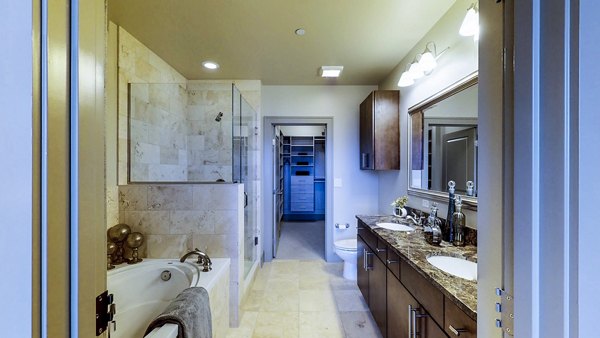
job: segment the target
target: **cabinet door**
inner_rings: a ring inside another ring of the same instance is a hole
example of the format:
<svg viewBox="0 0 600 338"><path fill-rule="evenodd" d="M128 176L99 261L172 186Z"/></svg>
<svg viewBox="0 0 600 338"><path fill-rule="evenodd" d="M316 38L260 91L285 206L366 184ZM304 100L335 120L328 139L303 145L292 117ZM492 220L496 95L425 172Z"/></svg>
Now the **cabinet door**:
<svg viewBox="0 0 600 338"><path fill-rule="evenodd" d="M416 336L422 338L448 338L443 331L427 313L423 310L421 305L417 301L406 289L394 275L389 269L387 275L387 338L412 338Z"/></svg>
<svg viewBox="0 0 600 338"><path fill-rule="evenodd" d="M395 90L386 90L384 91L375 91L373 118L374 122L373 127L373 141L374 157L373 161L375 170L399 170L399 158L400 154L399 145L399 92Z"/></svg>
<svg viewBox="0 0 600 338"><path fill-rule="evenodd" d="M373 116L373 107L374 93L371 93L360 105L360 169L368 169L372 170L375 169L374 164L374 138L373 129L374 125Z"/></svg>
<svg viewBox="0 0 600 338"><path fill-rule="evenodd" d="M373 268L369 272L369 307L383 337L386 338L387 326L387 296L386 281L387 269L385 263L380 260L374 253L370 253L367 263Z"/></svg>
<svg viewBox="0 0 600 338"><path fill-rule="evenodd" d="M477 338L477 323L466 314L459 308L450 300L447 297L445 300L445 323L444 328L449 337L457 337L457 336L469 338Z"/></svg>
<svg viewBox="0 0 600 338"><path fill-rule="evenodd" d="M368 272L366 269L366 253L368 248L363 239L359 236L357 236L357 284L367 304L369 303L369 287Z"/></svg>

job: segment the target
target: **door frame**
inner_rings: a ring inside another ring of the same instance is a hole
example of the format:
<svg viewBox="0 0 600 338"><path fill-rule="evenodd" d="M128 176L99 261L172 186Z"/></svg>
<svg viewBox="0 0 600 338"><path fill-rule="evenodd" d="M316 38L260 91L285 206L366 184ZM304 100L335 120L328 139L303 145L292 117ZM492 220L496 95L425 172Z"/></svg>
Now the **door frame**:
<svg viewBox="0 0 600 338"><path fill-rule="evenodd" d="M273 194L273 151L265 151L273 146L272 141L274 137L274 125L326 125L326 164L325 185L326 189L325 212L325 242L324 247L325 260L328 262L336 260L333 248L333 214L332 210L333 206L333 117L287 117L263 116L263 122L263 162L269 165L263 165L263 207L264 215L270 215L264 218L262 233L263 249L263 257L264 261L269 262L273 260L273 231L274 233L273 210L272 196Z"/></svg>

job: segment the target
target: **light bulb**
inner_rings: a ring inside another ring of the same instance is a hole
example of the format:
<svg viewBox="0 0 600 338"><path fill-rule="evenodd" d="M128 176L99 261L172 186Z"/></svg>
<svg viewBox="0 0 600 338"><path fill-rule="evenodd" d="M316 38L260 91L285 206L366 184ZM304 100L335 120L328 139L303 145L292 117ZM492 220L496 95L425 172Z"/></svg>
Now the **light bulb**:
<svg viewBox="0 0 600 338"><path fill-rule="evenodd" d="M466 15L459 30L459 34L463 36L471 36L475 35L478 31L479 27L479 14L473 4L468 10Z"/></svg>
<svg viewBox="0 0 600 338"><path fill-rule="evenodd" d="M405 87L410 86L414 84L414 80L406 70L405 72L403 72L399 80L398 85L400 87Z"/></svg>
<svg viewBox="0 0 600 338"><path fill-rule="evenodd" d="M412 63L408 71L411 77L415 80L420 78L424 76L424 71L420 65L418 64L420 63L414 62L416 63Z"/></svg>
<svg viewBox="0 0 600 338"><path fill-rule="evenodd" d="M421 57L418 63L421 68L426 74L432 71L437 65L437 63L434 57L431 52L427 51L421 55Z"/></svg>

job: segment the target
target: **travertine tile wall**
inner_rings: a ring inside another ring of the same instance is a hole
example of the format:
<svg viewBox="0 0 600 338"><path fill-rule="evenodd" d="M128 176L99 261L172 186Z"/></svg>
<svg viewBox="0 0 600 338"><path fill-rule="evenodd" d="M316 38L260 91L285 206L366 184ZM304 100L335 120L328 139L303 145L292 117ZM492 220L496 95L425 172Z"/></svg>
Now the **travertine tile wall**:
<svg viewBox="0 0 600 338"><path fill-rule="evenodd" d="M187 90L188 128L187 132L188 150L188 180L209 182L221 179L228 181L232 181L232 156L233 152L232 135L232 82L223 83L211 81L189 81ZM214 120L219 113L224 113L220 121Z"/></svg>
<svg viewBox="0 0 600 338"><path fill-rule="evenodd" d="M130 85L129 105L130 109L129 125L130 157L130 180L136 182L183 182L188 181L188 148L186 135L188 130L187 107L187 92L184 84L156 84L136 83Z"/></svg>
<svg viewBox="0 0 600 338"><path fill-rule="evenodd" d="M144 233L146 240L140 251L141 257L156 258L178 258L194 248L198 248L212 257L227 257L231 259L230 278L230 317L232 325L237 326L239 304L241 297L240 283L243 278L243 254L244 197L242 184L174 184L164 185L136 184L132 185L119 186L119 222L128 224L132 230Z"/></svg>

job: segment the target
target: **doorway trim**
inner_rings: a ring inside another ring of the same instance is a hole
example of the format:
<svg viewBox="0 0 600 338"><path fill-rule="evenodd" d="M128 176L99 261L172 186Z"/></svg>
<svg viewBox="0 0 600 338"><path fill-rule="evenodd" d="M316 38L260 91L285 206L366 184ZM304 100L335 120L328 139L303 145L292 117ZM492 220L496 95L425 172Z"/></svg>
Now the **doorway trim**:
<svg viewBox="0 0 600 338"><path fill-rule="evenodd" d="M272 141L274 136L273 131L275 125L326 125L326 155L325 190L326 194L325 203L325 243L324 248L325 260L329 262L335 260L335 254L333 248L333 214L332 210L333 206L333 117L286 117L264 116L263 122L263 164L272 164L274 159L271 151L266 151L272 147ZM272 241L274 228L272 217L266 217L273 214L272 194L274 187L272 177L274 173L272 165L263 165L263 194L262 198L264 219L262 232L261 232L263 244L262 243L264 261L269 262L273 259Z"/></svg>

